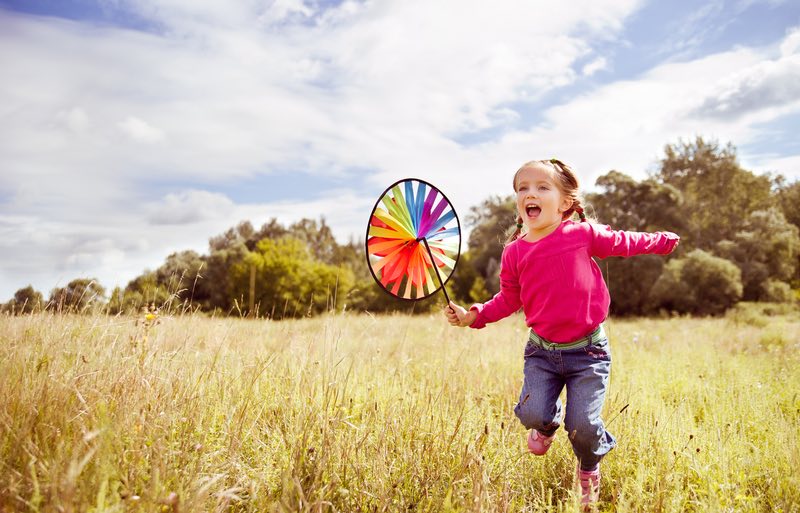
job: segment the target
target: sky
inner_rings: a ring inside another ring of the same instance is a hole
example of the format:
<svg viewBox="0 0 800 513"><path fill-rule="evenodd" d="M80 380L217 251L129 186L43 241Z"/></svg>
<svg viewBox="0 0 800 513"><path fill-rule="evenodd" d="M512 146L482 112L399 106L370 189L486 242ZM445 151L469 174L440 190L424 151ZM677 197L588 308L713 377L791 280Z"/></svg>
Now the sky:
<svg viewBox="0 0 800 513"><path fill-rule="evenodd" d="M257 228L274 217L286 225L303 218L325 219L339 241L363 240L370 212L381 193L398 178L415 177L436 185L452 202L463 224L469 209L492 195L510 195L514 170L529 160L558 157L576 169L584 190L590 190L597 177L615 168L640 180L657 167L665 146L699 137L735 145L742 166L757 173L780 173L792 180L800 179L800 4L791 0L646 1L642 0L575 0L570 2L443 0L308 1L304 0L0 0L0 289L0 302L29 284L44 294L77 278L96 278L108 291L161 264L170 253L191 249L206 255L210 238L247 219Z"/></svg>

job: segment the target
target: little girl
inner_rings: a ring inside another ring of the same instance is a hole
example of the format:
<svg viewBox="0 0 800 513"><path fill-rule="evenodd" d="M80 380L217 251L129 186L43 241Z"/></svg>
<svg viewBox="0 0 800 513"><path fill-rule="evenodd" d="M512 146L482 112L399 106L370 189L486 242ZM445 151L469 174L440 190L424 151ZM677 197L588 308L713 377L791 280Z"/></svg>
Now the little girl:
<svg viewBox="0 0 800 513"><path fill-rule="evenodd" d="M627 256L642 254L669 254L677 245L680 237L670 232L643 233L612 230L608 227L587 222L578 195L578 182L571 168L557 159L527 162L515 173L513 185L516 192L517 228L503 250L500 274L500 292L484 304L475 304L468 311L452 302L444 311L451 325L478 329L508 316L522 308L530 331L524 354L524 383L514 413L529 432L527 442L529 451L536 455L544 455L552 443L562 418L561 390L566 386L567 398L564 425L578 461L577 472L584 506L597 502L600 482L599 462L616 444L615 438L605 429L601 414L611 366L611 354L602 323L607 318L610 296L599 267L592 257ZM578 214L580 222L570 220L574 212Z"/></svg>

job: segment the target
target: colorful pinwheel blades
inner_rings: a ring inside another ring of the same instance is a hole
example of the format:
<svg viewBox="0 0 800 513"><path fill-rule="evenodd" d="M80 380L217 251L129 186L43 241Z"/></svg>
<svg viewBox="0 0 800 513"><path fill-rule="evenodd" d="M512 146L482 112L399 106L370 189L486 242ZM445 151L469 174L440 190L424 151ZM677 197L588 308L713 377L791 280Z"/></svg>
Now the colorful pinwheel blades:
<svg viewBox="0 0 800 513"><path fill-rule="evenodd" d="M405 179L395 183L386 190L377 202L371 215L367 232L366 245L368 265L375 279L387 292L402 299L417 300L430 296L442 287L453 273L460 254L460 225L454 209L444 195L429 183L415 179Z"/></svg>

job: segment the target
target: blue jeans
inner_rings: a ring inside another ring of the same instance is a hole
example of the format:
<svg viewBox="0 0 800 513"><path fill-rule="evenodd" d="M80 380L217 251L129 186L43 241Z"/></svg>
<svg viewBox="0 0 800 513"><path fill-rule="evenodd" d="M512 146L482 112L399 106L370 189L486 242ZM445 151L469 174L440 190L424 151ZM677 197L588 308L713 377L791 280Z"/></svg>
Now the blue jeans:
<svg viewBox="0 0 800 513"><path fill-rule="evenodd" d="M607 337L581 349L568 350L546 350L529 341L525 349L524 360L524 382L519 401L514 412L526 429L535 429L547 436L553 435L561 424L562 404L559 396L565 385L567 390L566 413L564 417L564 425L576 456L583 470L592 470L616 444L615 437L605 429L601 416L611 365L611 355Z"/></svg>

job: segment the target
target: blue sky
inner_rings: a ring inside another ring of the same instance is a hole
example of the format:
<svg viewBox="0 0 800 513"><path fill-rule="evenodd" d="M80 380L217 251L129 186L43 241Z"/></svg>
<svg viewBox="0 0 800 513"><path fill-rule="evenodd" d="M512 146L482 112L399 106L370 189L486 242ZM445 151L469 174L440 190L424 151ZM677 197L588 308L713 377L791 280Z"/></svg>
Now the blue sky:
<svg viewBox="0 0 800 513"><path fill-rule="evenodd" d="M0 302L28 283L44 293L77 277L95 277L109 289L161 264L169 253L190 248L205 253L208 238L247 218L256 226L274 217L287 224L304 217L325 217L339 239L360 238L377 195L399 178L412 175L440 186L462 215L491 194L508 194L514 169L527 160L556 156L576 167L585 189L612 168L640 178L656 166L665 144L701 136L736 145L742 165L756 172L779 172L794 180L800 177L800 3L783 0L678 1L586 0L557 5L542 1L481 2L401 0L324 2L291 0L0 0L0 181Z"/></svg>

